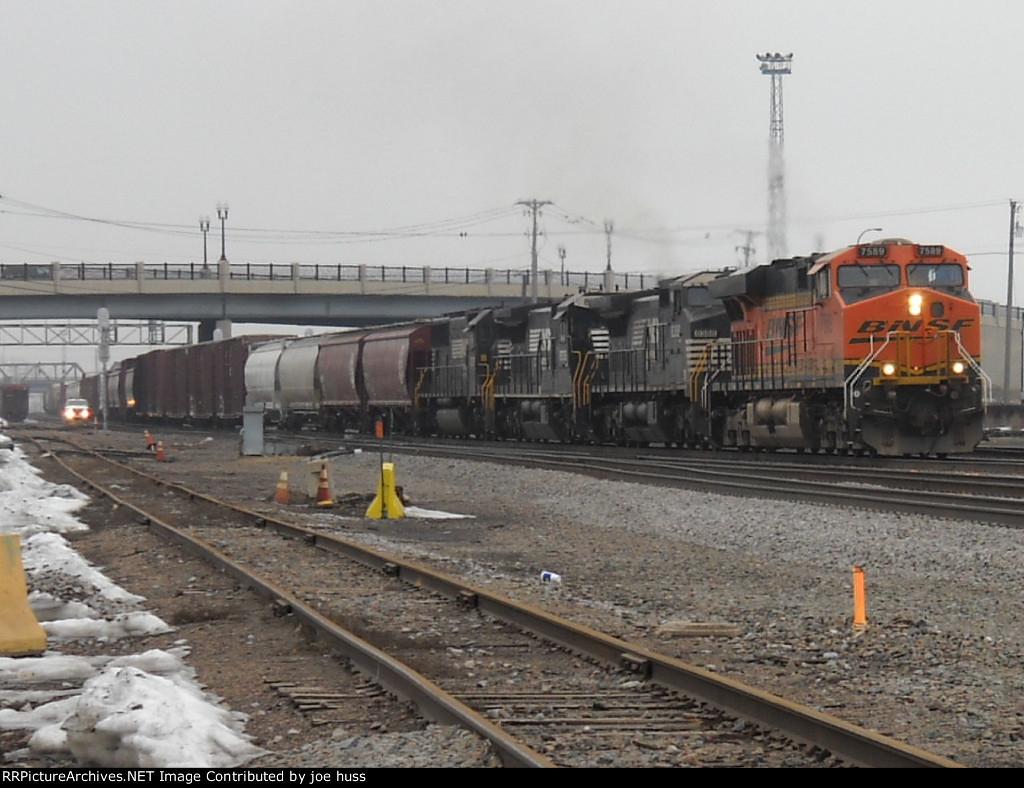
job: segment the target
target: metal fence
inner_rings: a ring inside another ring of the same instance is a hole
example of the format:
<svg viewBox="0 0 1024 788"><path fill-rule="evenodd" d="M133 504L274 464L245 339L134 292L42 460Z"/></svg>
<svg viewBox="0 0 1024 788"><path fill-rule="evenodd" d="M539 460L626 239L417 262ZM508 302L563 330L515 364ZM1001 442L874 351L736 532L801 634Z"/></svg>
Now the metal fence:
<svg viewBox="0 0 1024 788"><path fill-rule="evenodd" d="M332 282L351 281L366 281L429 284L530 284L531 271L527 269L503 269L333 264L277 263L231 263L226 266L226 277L233 280L279 281L304 280ZM159 280L192 280L215 279L221 275L219 264L185 263L83 263L25 264L0 263L0 281L73 281L95 280L118 281L144 279ZM605 273L539 271L538 284L546 286L550 283L572 289L594 290L605 287ZM659 278L653 274L612 272L612 289L641 290L656 286Z"/></svg>

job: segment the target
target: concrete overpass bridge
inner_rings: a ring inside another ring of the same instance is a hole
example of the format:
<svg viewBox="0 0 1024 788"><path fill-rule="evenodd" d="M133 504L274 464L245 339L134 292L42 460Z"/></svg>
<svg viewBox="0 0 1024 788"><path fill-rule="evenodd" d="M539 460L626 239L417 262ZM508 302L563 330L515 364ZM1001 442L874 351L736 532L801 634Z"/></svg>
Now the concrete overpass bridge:
<svg viewBox="0 0 1024 788"><path fill-rule="evenodd" d="M314 325L345 327L375 325L432 317L475 307L508 305L560 297L581 290L636 290L657 285L657 277L651 274L595 273L537 271L535 287L530 270L351 265L231 263L223 260L209 265L190 263L102 263L0 264L0 320L94 320L100 307L108 309L111 320L191 321L199 323L198 341L210 339L218 326L226 338L232 322Z"/></svg>

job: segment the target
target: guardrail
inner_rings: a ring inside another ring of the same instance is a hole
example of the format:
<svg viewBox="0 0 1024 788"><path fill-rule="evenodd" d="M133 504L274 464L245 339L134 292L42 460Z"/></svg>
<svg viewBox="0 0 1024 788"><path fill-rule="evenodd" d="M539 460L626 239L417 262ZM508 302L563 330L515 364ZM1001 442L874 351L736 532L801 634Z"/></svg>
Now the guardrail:
<svg viewBox="0 0 1024 788"><path fill-rule="evenodd" d="M0 264L0 281L119 281L144 279L153 280L202 280L223 278L231 280L270 281L386 282L462 284L512 284L530 286L531 270L513 269L392 266L356 264L257 263L114 263L55 263L48 264ZM659 278L654 274L604 272L598 273L543 270L538 272L538 282L555 283L569 288L639 290L656 286Z"/></svg>

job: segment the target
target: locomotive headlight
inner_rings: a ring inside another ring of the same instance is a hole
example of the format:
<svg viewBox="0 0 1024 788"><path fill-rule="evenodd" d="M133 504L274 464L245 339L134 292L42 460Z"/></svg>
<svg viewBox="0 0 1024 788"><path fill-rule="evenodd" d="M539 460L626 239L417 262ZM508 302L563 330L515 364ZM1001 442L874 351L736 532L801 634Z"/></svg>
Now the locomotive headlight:
<svg viewBox="0 0 1024 788"><path fill-rule="evenodd" d="M965 370L965 365L963 361L955 361L952 365L952 369L954 374L959 375L963 374Z"/></svg>
<svg viewBox="0 0 1024 788"><path fill-rule="evenodd" d="M889 377L895 375L896 369L896 365L891 362L887 362L882 365L881 371L884 376Z"/></svg>
<svg viewBox="0 0 1024 788"><path fill-rule="evenodd" d="M920 293L914 293L909 296L908 302L908 306L910 314L916 316L920 315L922 311L923 297Z"/></svg>

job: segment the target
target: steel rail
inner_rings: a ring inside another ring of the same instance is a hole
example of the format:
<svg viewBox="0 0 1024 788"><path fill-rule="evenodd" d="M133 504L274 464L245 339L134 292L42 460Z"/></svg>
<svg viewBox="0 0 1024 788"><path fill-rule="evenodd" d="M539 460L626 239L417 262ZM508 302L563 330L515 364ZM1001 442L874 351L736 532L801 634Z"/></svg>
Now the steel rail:
<svg viewBox="0 0 1024 788"><path fill-rule="evenodd" d="M161 520L79 473L51 450L50 455L64 470L120 506L134 512L149 526L166 538L215 566L272 601L285 604L295 616L347 658L355 668L401 699L411 702L429 719L442 724L460 725L476 733L490 742L506 767L556 768L551 760L515 739L421 674L323 616L292 594L238 564L209 544ZM256 514L176 485L172 485L119 463L105 460L168 489L176 489L187 495L252 515ZM101 456L79 446L78 451Z"/></svg>
<svg viewBox="0 0 1024 788"><path fill-rule="evenodd" d="M692 462L674 458L666 465L652 467L652 460L571 456L537 453L516 456L490 449L468 451L464 448L442 449L393 445L388 450L461 457L474 460L543 468L593 476L600 478L690 489L719 494L801 501L883 511L894 511L991 523L1014 528L1024 528L1024 508L1020 499L923 490L920 485L910 494L905 490L887 490L876 486L852 487L847 484L815 481L813 468L807 471L807 478L793 479L762 465L754 478L749 470L716 469L695 458Z"/></svg>
<svg viewBox="0 0 1024 788"><path fill-rule="evenodd" d="M573 622L534 607L460 581L415 562L401 560L352 542L222 501L180 485L168 482L106 458L104 460L166 488L250 516L260 525L336 553L419 588L431 590L581 654L630 671L654 683L709 704L737 716L782 731L795 740L826 749L839 758L864 767L960 768L958 763L771 694ZM342 630L279 588L257 578L212 547L150 516L68 468L73 474L112 499L126 505L170 537L211 560L271 598L286 600L296 614L330 639L359 666L398 695L422 703L425 714L466 725L489 739L493 728L496 749L513 764L523 766L554 765L533 760L544 756L523 753L503 732L450 696L434 694L443 692L424 677L395 662L370 645Z"/></svg>

